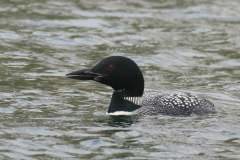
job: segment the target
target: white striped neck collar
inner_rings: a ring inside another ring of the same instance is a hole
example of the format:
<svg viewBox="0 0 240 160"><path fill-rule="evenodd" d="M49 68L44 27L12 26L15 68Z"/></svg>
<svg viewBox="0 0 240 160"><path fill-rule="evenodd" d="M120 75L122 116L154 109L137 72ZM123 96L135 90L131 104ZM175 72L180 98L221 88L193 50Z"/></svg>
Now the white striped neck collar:
<svg viewBox="0 0 240 160"><path fill-rule="evenodd" d="M137 105L142 106L142 97L123 97L123 99L131 102Z"/></svg>

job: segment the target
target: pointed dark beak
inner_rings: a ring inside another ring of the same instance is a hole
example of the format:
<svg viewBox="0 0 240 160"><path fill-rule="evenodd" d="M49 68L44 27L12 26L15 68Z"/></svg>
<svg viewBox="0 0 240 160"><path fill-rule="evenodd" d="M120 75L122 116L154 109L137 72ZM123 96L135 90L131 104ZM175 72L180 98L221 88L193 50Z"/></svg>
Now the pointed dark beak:
<svg viewBox="0 0 240 160"><path fill-rule="evenodd" d="M92 69L84 69L82 70L81 70L69 73L70 74L66 74L66 77L69 78L81 80L96 80L100 78L105 76L104 74L100 74L89 71Z"/></svg>

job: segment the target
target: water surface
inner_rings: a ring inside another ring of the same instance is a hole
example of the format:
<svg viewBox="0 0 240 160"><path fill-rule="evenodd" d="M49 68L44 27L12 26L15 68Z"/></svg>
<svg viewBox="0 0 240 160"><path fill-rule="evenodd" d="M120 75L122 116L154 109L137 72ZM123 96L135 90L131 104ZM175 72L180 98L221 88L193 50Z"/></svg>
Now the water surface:
<svg viewBox="0 0 240 160"><path fill-rule="evenodd" d="M234 0L229 1L219 0L208 1L204 0L172 0L150 1L146 0L114 1L105 0L99 1L72 1L60 0L40 1L12 0L8 1L0 1L0 120L0 159L7 159L172 159L240 159L240 114L239 110L240 98L239 92L240 88L240 15L240 1ZM139 65L144 75L146 88L151 89L163 90L169 92L190 92L209 99L215 104L219 114L185 117L161 116L120 116L112 117L105 114L109 104L112 91L110 87L88 81L78 81L65 78L65 74L75 70L89 68L105 57L113 55L119 55L131 58Z"/></svg>

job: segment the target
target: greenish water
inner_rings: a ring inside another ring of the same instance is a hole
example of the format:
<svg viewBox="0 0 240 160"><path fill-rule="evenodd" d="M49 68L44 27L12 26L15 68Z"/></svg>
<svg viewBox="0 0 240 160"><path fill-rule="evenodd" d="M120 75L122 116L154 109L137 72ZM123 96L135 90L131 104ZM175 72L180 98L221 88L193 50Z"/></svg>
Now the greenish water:
<svg viewBox="0 0 240 160"><path fill-rule="evenodd" d="M240 15L240 1L236 0L227 1L221 0L172 0L150 1L146 0L112 1L104 0L100 1L34 0L2 0L0 4L0 143L0 159L167 159L240 159L240 93ZM109 104L112 91L109 87L90 81L78 81L65 78L65 74L75 70L89 68L105 57L113 55L119 55L131 58L138 64L143 72L145 80L145 88L150 89L163 90L169 92L190 92L209 99L214 103L218 111L217 115L209 115L186 117L158 116L112 117L105 114Z"/></svg>

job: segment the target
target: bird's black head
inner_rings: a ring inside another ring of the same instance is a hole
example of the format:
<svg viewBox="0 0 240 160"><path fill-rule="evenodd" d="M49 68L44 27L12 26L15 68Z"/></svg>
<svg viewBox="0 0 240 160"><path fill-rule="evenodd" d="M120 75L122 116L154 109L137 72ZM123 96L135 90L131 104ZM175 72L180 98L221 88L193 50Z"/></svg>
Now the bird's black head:
<svg viewBox="0 0 240 160"><path fill-rule="evenodd" d="M69 78L77 79L82 80L93 80L97 82L111 86L115 91L114 93L116 96L125 97L137 97L142 96L144 88L144 81L142 73L136 63L132 60L128 58L120 56L112 56L106 58L102 60L96 65L94 67L90 69L86 69L73 72L66 75Z"/></svg>

